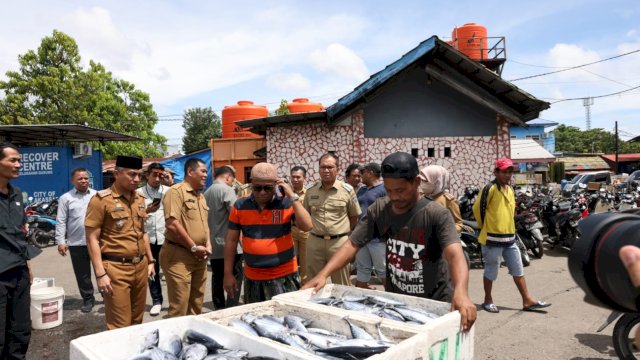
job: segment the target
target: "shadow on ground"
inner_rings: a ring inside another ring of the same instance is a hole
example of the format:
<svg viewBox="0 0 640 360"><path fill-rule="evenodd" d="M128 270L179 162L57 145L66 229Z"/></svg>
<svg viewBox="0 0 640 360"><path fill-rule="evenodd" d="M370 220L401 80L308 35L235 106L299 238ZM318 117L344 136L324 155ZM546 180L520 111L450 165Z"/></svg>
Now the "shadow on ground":
<svg viewBox="0 0 640 360"><path fill-rule="evenodd" d="M596 351L609 357L605 359L610 359L611 357L616 358L617 356L613 348L612 340L611 336L607 335L589 333L585 334L576 334L575 337L581 344L591 348ZM583 358L574 358L571 360L577 360Z"/></svg>

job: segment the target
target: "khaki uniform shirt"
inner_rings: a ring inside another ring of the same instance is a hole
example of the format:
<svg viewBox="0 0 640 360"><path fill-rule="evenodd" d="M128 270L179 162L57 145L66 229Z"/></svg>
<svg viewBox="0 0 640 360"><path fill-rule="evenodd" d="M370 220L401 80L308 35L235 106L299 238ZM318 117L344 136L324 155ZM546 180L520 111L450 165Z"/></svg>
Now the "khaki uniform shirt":
<svg viewBox="0 0 640 360"><path fill-rule="evenodd" d="M461 215L458 204L454 196L447 192L443 192L431 198L433 201L445 207L450 211L455 223L457 232L459 233L463 230L463 225Z"/></svg>
<svg viewBox="0 0 640 360"><path fill-rule="evenodd" d="M307 190L303 205L310 215L312 219L313 227L311 233L322 236L333 236L350 233L350 223L349 218L353 216L359 216L361 212L357 199L356 194L352 186L341 181L336 180L331 188L325 190L322 186L322 182L319 181Z"/></svg>
<svg viewBox="0 0 640 360"><path fill-rule="evenodd" d="M136 192L132 192L130 202L113 187L99 191L91 199L88 206L85 219L85 226L101 229L99 244L102 254L127 258L131 258L145 254L146 246L144 240L144 225L147 215L143 197Z"/></svg>
<svg viewBox="0 0 640 360"><path fill-rule="evenodd" d="M305 232L300 230L297 226L293 225L291 231L293 239L297 241L302 240L304 240L308 238L309 232ZM300 203L303 203L307 191L306 187L303 186L302 190L301 191L295 193L299 196L299 199Z"/></svg>
<svg viewBox="0 0 640 360"><path fill-rule="evenodd" d="M196 192L186 181L178 184L171 186L165 195L163 201L165 221L172 217L179 221L196 245L206 246L209 239L208 214L208 207L202 192ZM169 241L180 244L179 240L172 238L172 234L165 232L165 238Z"/></svg>

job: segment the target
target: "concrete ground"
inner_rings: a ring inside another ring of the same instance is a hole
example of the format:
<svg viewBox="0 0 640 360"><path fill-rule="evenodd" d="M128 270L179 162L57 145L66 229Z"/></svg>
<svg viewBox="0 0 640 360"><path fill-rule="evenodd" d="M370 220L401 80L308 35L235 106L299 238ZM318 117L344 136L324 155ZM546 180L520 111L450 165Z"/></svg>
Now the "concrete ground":
<svg viewBox="0 0 640 360"><path fill-rule="evenodd" d="M612 325L600 334L595 331L609 314L608 310L588 305L582 301L583 293L572 280L567 267L567 249L547 249L543 258L532 262L531 266L525 268L526 279L531 293L538 299L553 303L546 314L523 312L521 300L506 268L501 268L498 280L494 285L493 298L500 310L499 314L491 314L479 309L475 335L475 349L476 359L616 359L611 343ZM80 313L81 301L69 258L58 255L55 247L49 247L33 261L35 277L55 277L56 286L65 288L64 320L62 325L52 329L33 331L27 359L68 359L70 341L80 336L91 334L105 330L103 304L99 301L91 313ZM469 290L472 300L479 306L483 301L482 269L471 269ZM208 280L205 296L205 312L212 311L210 283ZM148 311L151 305L147 305L144 322L159 320L166 316L166 307L158 317L149 316ZM167 302L165 289L165 307ZM152 304L149 297L147 304Z"/></svg>

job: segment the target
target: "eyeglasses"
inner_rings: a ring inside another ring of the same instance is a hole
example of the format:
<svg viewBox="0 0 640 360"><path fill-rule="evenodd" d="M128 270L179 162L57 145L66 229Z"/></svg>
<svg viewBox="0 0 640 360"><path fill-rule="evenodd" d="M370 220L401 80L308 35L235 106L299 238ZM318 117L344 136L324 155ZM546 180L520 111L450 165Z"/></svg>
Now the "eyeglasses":
<svg viewBox="0 0 640 360"><path fill-rule="evenodd" d="M270 192L274 191L275 187L274 185L252 185L252 190L259 193L264 190L266 192Z"/></svg>

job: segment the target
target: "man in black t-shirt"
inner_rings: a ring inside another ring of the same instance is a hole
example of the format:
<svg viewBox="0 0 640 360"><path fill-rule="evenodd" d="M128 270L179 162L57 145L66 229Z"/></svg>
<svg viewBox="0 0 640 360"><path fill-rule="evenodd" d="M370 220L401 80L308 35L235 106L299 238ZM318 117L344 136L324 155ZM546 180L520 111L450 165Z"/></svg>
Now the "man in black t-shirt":
<svg viewBox="0 0 640 360"><path fill-rule="evenodd" d="M407 153L397 152L386 157L382 164L382 175L387 196L379 199L369 206L367 213L360 221L350 236L350 240L341 247L317 276L310 280L303 288L315 288L314 293L325 285L327 277L350 262L360 248L373 238L385 239L387 246L387 278L385 287L387 291L451 302L453 310L460 310L463 329L468 332L477 317L476 308L468 296L468 268L452 217L447 209L420 196L418 191L420 183L418 165L415 157Z"/></svg>

